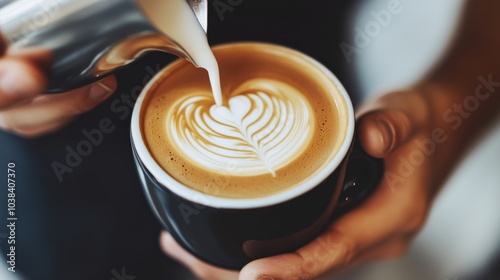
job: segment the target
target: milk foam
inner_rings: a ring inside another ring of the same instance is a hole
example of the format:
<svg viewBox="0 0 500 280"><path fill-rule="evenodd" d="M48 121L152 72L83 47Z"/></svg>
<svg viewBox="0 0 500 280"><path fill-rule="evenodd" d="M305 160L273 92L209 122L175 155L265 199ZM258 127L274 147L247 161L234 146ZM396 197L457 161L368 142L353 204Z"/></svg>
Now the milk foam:
<svg viewBox="0 0 500 280"><path fill-rule="evenodd" d="M231 172L233 176L252 176L264 174L271 174L276 177L276 171L290 163L303 153L308 146L314 131L314 115L311 105L301 92L287 84L280 81L267 78L249 80L235 89L230 95L227 102L228 107L213 105L213 99L206 93L196 92L178 100L166 116L166 133L178 150L183 151L185 158L201 168L216 172L224 173Z"/></svg>

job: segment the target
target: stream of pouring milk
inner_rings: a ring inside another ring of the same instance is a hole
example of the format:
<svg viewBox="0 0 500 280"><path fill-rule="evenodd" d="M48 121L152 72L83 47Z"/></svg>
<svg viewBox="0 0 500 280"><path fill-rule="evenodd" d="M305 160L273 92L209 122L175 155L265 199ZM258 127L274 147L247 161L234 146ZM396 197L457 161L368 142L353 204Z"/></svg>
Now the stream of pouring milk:
<svg viewBox="0 0 500 280"><path fill-rule="evenodd" d="M193 162L198 166L223 173L228 171L228 164L236 160L240 176L253 176L265 174L277 175L277 171L292 162L301 154L311 141L314 130L314 116L312 108L301 92L287 84L271 79L254 79L246 82L229 93L225 105L222 97L218 63L211 50L205 33L186 0L137 0L154 25L182 47L196 65L207 70L211 85L215 104L211 104L211 98L205 95L195 96L188 96L184 99L177 99L176 107L170 109L166 115L167 135L171 142Z"/></svg>
<svg viewBox="0 0 500 280"><path fill-rule="evenodd" d="M180 45L191 58L196 65L207 70L209 77L215 102L217 105L222 106L223 102L221 90L218 63L209 46L206 35L204 31L186 0L137 0L154 25Z"/></svg>

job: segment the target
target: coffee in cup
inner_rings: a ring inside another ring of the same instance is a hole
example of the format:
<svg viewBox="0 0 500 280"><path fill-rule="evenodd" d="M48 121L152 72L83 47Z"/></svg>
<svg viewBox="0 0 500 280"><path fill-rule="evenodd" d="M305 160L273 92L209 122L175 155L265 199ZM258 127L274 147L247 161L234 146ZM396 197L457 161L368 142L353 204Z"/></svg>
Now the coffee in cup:
<svg viewBox="0 0 500 280"><path fill-rule="evenodd" d="M206 71L193 67L187 60L180 60L169 66L169 74L156 81L144 103L145 108L142 117L142 130L149 150L160 166L171 176L186 186L206 194L229 198L257 198L276 194L304 183L317 174L338 152L347 134L348 108L335 83L310 60L294 56L295 51L267 44L249 44L241 43L217 47L213 51L219 63L224 106L215 105Z"/></svg>

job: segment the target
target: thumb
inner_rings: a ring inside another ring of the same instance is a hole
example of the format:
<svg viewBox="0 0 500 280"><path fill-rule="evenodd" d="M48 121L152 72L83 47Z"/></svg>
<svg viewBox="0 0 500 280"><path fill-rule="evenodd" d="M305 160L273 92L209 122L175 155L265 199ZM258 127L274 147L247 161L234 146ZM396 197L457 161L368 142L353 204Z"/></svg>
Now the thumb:
<svg viewBox="0 0 500 280"><path fill-rule="evenodd" d="M400 110L390 108L369 112L361 117L358 122L358 133L361 144L367 153L374 157L382 158L386 156L403 144L411 136L415 130L415 125L407 114Z"/></svg>

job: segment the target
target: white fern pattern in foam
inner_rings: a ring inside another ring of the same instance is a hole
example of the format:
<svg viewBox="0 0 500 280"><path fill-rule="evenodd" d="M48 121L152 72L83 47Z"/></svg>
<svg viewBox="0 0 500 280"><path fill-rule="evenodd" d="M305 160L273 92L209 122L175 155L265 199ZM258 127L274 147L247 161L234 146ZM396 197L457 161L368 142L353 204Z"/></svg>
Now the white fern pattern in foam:
<svg viewBox="0 0 500 280"><path fill-rule="evenodd" d="M194 93L177 102L169 112L167 118L167 132L169 137L179 151L184 151L186 159L199 166L214 171L223 173L228 171L228 166L237 164L238 176L252 176L264 174L271 174L276 177L276 171L290 163L302 153L310 142L313 133L314 117L311 106L303 94L296 89L280 81L269 79L254 79L243 84L232 92L226 106L215 106L211 93Z"/></svg>

